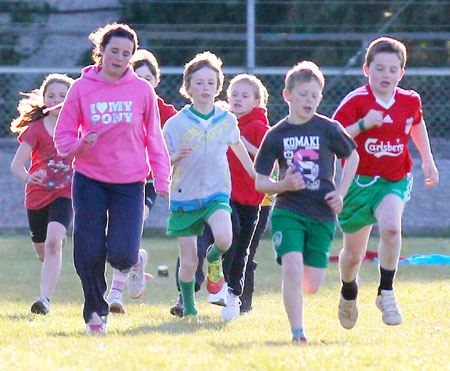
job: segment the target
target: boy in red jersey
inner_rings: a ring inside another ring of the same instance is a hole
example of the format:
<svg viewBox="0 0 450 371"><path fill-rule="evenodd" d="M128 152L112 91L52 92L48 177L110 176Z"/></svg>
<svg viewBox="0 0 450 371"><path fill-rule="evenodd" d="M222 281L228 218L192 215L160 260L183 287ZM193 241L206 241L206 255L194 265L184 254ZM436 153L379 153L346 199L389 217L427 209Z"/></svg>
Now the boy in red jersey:
<svg viewBox="0 0 450 371"><path fill-rule="evenodd" d="M407 56L406 47L398 40L382 37L371 42L367 50L363 69L369 83L352 91L342 101L332 117L341 123L355 140L360 158L357 174L344 200L344 207L338 218L344 235L344 246L339 256L339 262L342 284L341 297L338 313L341 324L344 328L350 329L355 325L358 314L356 303L358 289L357 278L361 263L364 257L373 223L378 223L380 238L379 250L380 274L380 283L376 300L376 304L382 313L382 321L388 325L399 325L402 321L402 316L397 306L392 286L400 254L401 244L401 220L405 203L409 200L412 183L412 176L409 172L412 166L412 162L407 145L410 136L419 151L423 162L422 166L425 176L425 185L430 188L438 183L439 177L431 151L426 127L422 114L422 104L419 94L414 91L401 89L397 86L404 74Z"/></svg>

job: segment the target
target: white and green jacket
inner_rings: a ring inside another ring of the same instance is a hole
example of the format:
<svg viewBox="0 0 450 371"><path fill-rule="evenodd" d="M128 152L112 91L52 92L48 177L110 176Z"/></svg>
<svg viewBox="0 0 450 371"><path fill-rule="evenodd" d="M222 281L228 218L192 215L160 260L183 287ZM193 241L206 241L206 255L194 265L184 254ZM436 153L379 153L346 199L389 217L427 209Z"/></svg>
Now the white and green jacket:
<svg viewBox="0 0 450 371"><path fill-rule="evenodd" d="M193 149L189 156L178 161L172 165L172 177L170 191L170 211L192 211L208 206L211 202L218 201L229 202L231 191L231 180L228 162L226 153L230 144L235 144L239 141L240 133L236 117L229 112L215 105L213 115L206 128L201 121L200 117L190 110L191 105L187 105L165 123L163 131L164 138L170 155L174 154L181 144L187 144Z"/></svg>

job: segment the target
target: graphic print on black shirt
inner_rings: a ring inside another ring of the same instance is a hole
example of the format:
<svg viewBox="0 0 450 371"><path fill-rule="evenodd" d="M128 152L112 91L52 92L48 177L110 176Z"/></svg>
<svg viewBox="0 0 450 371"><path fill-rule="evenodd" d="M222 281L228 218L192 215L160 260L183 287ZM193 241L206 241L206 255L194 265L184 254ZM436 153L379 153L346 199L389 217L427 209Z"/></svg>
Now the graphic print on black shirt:
<svg viewBox="0 0 450 371"><path fill-rule="evenodd" d="M289 210L314 219L334 221L336 216L324 199L325 195L335 189L334 181L336 156L340 158L349 156L355 147L354 142L339 123L320 115L315 115L309 122L299 125L290 124L286 119L280 122L269 130L261 146L255 161L255 168L257 173L268 176L275 162L279 163L279 179L282 180L288 168L295 165L296 170L302 173L306 185L305 189L298 191L289 191L276 195L274 208Z"/></svg>

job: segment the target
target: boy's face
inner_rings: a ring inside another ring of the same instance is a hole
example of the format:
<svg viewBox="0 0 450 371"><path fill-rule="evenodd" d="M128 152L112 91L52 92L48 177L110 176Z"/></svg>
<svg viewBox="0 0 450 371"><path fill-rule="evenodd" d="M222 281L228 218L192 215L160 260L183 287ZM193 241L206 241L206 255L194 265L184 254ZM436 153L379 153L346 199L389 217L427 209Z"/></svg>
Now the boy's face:
<svg viewBox="0 0 450 371"><path fill-rule="evenodd" d="M136 69L135 68L135 73L140 77L148 81L153 87L154 88L156 88L157 82L156 78L153 74L150 69L147 65L142 65L142 66Z"/></svg>
<svg viewBox="0 0 450 371"><path fill-rule="evenodd" d="M371 66L364 65L363 69L366 76L368 76L370 86L375 95L386 98L390 98L404 74L404 70L401 66L401 62L398 56L394 53L383 52L375 55L370 65Z"/></svg>
<svg viewBox="0 0 450 371"><path fill-rule="evenodd" d="M214 99L217 93L217 72L212 69L208 67L203 67L191 75L190 85L188 91L194 104L209 104L214 102Z"/></svg>
<svg viewBox="0 0 450 371"><path fill-rule="evenodd" d="M254 87L250 84L244 81L242 81L234 84L231 90L231 94L229 98L229 102L232 112L239 118L250 112L259 106L259 100L255 98Z"/></svg>
<svg viewBox="0 0 450 371"><path fill-rule="evenodd" d="M283 96L285 100L289 105L290 109L290 119L296 121L292 123L304 123L310 120L314 115L322 99L322 89L318 81L312 78L310 81L296 84L291 91L285 89L283 92Z"/></svg>

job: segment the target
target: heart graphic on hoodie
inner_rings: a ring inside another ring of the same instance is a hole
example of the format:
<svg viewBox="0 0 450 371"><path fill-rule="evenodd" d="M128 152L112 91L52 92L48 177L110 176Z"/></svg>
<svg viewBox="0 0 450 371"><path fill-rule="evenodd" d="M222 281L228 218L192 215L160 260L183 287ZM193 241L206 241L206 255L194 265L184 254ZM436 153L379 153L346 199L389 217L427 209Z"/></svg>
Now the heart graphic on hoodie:
<svg viewBox="0 0 450 371"><path fill-rule="evenodd" d="M96 102L96 107L99 112L104 113L108 106L109 105L105 102L98 102L97 104Z"/></svg>

